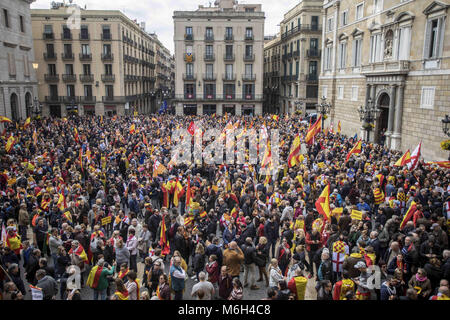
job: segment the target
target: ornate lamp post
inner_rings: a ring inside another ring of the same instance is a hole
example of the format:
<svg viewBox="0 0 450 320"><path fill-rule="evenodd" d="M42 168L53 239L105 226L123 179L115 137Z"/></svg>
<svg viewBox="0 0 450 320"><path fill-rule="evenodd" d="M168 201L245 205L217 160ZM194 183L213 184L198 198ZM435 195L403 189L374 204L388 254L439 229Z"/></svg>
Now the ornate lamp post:
<svg viewBox="0 0 450 320"><path fill-rule="evenodd" d="M367 130L367 141L370 141L370 132L372 129L374 121L378 118L381 112L381 109L377 108L370 97L368 101L367 100L367 105L359 107L358 112L360 116L360 121L363 122L363 128Z"/></svg>
<svg viewBox="0 0 450 320"><path fill-rule="evenodd" d="M317 111L319 113L322 115L322 130L324 126L324 118L326 114L329 114L332 108L332 106L330 103L326 102L326 98L323 96L321 99L322 102L321 103L316 105Z"/></svg>
<svg viewBox="0 0 450 320"><path fill-rule="evenodd" d="M442 129L445 135L449 136L450 138L450 117L449 115L445 115L445 118L441 120L442 122Z"/></svg>
<svg viewBox="0 0 450 320"><path fill-rule="evenodd" d="M34 117L36 117L41 114L42 109L42 105L39 102L36 96L33 101L32 112L34 115Z"/></svg>
<svg viewBox="0 0 450 320"><path fill-rule="evenodd" d="M301 100L298 100L294 102L295 108L295 113L297 113L301 110L302 115L303 113L302 107L305 103L305 102Z"/></svg>

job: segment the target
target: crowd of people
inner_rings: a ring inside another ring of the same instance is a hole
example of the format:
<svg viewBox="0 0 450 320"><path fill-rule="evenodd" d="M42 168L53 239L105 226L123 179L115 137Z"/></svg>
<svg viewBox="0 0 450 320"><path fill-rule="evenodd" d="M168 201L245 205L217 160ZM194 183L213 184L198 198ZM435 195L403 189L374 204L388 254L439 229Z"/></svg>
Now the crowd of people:
<svg viewBox="0 0 450 320"><path fill-rule="evenodd" d="M405 166L393 166L402 154L379 145L362 141L362 152L345 159L357 141L329 128L316 133L313 143L306 145L294 166L287 164L297 135L303 142L309 127L297 114L288 117L215 115L192 116L156 115L128 117L72 117L60 119L37 119L27 123L5 123L2 135L0 194L2 237L0 256L0 291L2 300L32 299L40 295L42 299L147 300L199 299L245 300L251 290L264 290L265 299L294 300L449 300L450 254L448 239L448 224L450 217L450 170L434 165L428 165L421 159L411 171ZM171 139L174 130L192 125L223 130L228 126L250 129L280 130L280 166L274 176L261 175L261 164L196 164L192 162L175 163L171 151L178 142ZM328 186L330 215L318 211L317 201ZM187 292L186 282L190 277L196 284Z"/></svg>

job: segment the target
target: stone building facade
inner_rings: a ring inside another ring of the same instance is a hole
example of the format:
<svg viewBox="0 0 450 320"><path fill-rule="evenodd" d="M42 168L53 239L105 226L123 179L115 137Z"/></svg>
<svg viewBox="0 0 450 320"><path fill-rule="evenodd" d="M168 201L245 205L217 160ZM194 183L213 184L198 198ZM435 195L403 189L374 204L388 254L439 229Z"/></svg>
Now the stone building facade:
<svg viewBox="0 0 450 320"><path fill-rule="evenodd" d="M35 0L0 0L0 115L16 121L32 116L36 116L36 107L38 91L37 88L36 73L33 67L34 62L34 55L30 9L30 4Z"/></svg>
<svg viewBox="0 0 450 320"><path fill-rule="evenodd" d="M356 132L366 140L380 142L384 133L386 146L395 150L412 150L422 141L422 155L429 160L440 160L448 158L448 154L440 149L440 142L445 139L441 127L441 120L449 111L450 47L444 45L450 41L450 25L447 20L450 1L412 0L363 0L359 1L341 0L325 0L323 9L322 60L321 74L319 80L319 96L325 96L333 106L330 119L336 127L340 120L343 133L353 136ZM371 102L381 110L379 117L370 125L361 123L358 111L358 107L367 105Z"/></svg>
<svg viewBox="0 0 450 320"><path fill-rule="evenodd" d="M104 115L109 116L139 113L144 114L157 111L155 87L156 78L155 67L155 42L152 36L145 31L145 24L130 19L118 10L85 10L74 5L57 5L50 9L32 9L32 20L34 44L38 66L39 95L43 108L43 116L64 117L75 111L80 115Z"/></svg>
<svg viewBox="0 0 450 320"><path fill-rule="evenodd" d="M264 21L265 17L260 4L240 4L233 0L216 0L215 6L207 7L200 6L196 11L174 11L175 37L175 64L176 68L175 83L176 93L175 97L177 114L222 114L226 113L239 115L244 114L261 114L263 98L263 57L264 35Z"/></svg>

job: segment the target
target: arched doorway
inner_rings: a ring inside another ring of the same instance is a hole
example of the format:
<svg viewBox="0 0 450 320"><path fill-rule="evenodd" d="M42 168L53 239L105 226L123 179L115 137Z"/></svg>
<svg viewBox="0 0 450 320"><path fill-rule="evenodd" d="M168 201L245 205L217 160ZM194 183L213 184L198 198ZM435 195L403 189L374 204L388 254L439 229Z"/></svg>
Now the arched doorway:
<svg viewBox="0 0 450 320"><path fill-rule="evenodd" d="M18 99L17 95L14 93L12 93L10 98L11 116L12 120L14 121L18 121L19 119Z"/></svg>
<svg viewBox="0 0 450 320"><path fill-rule="evenodd" d="M31 117L32 105L32 98L30 93L28 91L25 96L25 102L26 118Z"/></svg>
<svg viewBox="0 0 450 320"><path fill-rule="evenodd" d="M381 110L380 116L379 117L377 121L375 140L376 143L380 143L383 135L387 130L389 117L389 112L390 96L386 93L384 93L380 95L378 102L378 106Z"/></svg>

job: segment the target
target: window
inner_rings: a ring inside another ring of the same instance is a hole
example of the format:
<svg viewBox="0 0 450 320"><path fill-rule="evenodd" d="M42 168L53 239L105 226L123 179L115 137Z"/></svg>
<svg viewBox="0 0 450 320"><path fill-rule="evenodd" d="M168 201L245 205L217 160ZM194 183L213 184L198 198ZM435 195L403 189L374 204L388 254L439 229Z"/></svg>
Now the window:
<svg viewBox="0 0 450 320"><path fill-rule="evenodd" d="M84 25L82 26L81 27L80 34L80 38L83 40L89 39L88 28L88 26Z"/></svg>
<svg viewBox="0 0 450 320"><path fill-rule="evenodd" d="M422 87L421 100L421 108L428 109L433 109L434 105L435 89L435 87Z"/></svg>
<svg viewBox="0 0 450 320"><path fill-rule="evenodd" d="M322 86L322 97L323 97L327 98L328 96L328 89L327 91L328 87L326 86Z"/></svg>
<svg viewBox="0 0 450 320"><path fill-rule="evenodd" d="M307 86L306 87L306 98L317 98L318 96L318 86L315 86L309 85Z"/></svg>
<svg viewBox="0 0 450 320"><path fill-rule="evenodd" d="M81 48L82 50L82 55L89 55L91 53L90 50L90 46L87 44L82 44Z"/></svg>
<svg viewBox="0 0 450 320"><path fill-rule="evenodd" d="M381 62L382 60L382 43L381 34L377 34L372 36L371 35L370 51L370 55L369 62L373 63L376 62Z"/></svg>
<svg viewBox="0 0 450 320"><path fill-rule="evenodd" d="M298 81L299 71L300 73L299 66L299 61L296 61L296 71L297 79Z"/></svg>
<svg viewBox="0 0 450 320"><path fill-rule="evenodd" d="M23 16L19 16L20 30L23 33L25 33L25 29L24 18Z"/></svg>
<svg viewBox="0 0 450 320"><path fill-rule="evenodd" d="M302 29L301 28L301 18L298 18L297 22L298 30Z"/></svg>
<svg viewBox="0 0 450 320"><path fill-rule="evenodd" d="M105 74L108 75L112 75L112 64L105 64Z"/></svg>
<svg viewBox="0 0 450 320"><path fill-rule="evenodd" d="M71 39L71 30L65 25L62 27L63 31L63 39Z"/></svg>
<svg viewBox="0 0 450 320"><path fill-rule="evenodd" d="M86 75L90 75L91 73L91 68L90 64L83 64L83 74Z"/></svg>
<svg viewBox="0 0 450 320"><path fill-rule="evenodd" d="M47 54L49 57L53 57L55 55L54 48L54 44L46 44Z"/></svg>
<svg viewBox="0 0 450 320"><path fill-rule="evenodd" d="M341 26L344 26L348 24L348 10L344 11L341 14Z"/></svg>
<svg viewBox="0 0 450 320"><path fill-rule="evenodd" d="M245 67L245 74L247 77L251 77L253 73L253 65L251 64L246 64Z"/></svg>
<svg viewBox="0 0 450 320"><path fill-rule="evenodd" d="M48 67L48 71L49 75L56 75L56 65L54 64L49 64Z"/></svg>
<svg viewBox="0 0 450 320"><path fill-rule="evenodd" d="M44 25L44 33L47 35L53 34L53 30L52 25Z"/></svg>
<svg viewBox="0 0 450 320"><path fill-rule="evenodd" d="M410 52L411 29L410 27L406 27L404 28L400 28L399 31L399 36L397 52L398 52L398 60L409 60Z"/></svg>
<svg viewBox="0 0 450 320"><path fill-rule="evenodd" d="M213 64L206 64L206 74L208 78L211 78L213 75Z"/></svg>
<svg viewBox="0 0 450 320"><path fill-rule="evenodd" d="M246 38L253 38L253 29L251 27L247 27L246 30L246 34L245 32Z"/></svg>
<svg viewBox="0 0 450 320"><path fill-rule="evenodd" d="M10 28L9 16L8 11L7 9L3 9L4 24L6 28Z"/></svg>
<svg viewBox="0 0 450 320"><path fill-rule="evenodd" d="M364 4L365 3L361 3L356 6L356 15L355 19L358 20L359 20L363 18Z"/></svg>
<svg viewBox="0 0 450 320"><path fill-rule="evenodd" d="M352 86L351 96L351 100L353 101L357 101L358 99L358 86Z"/></svg>
<svg viewBox="0 0 450 320"><path fill-rule="evenodd" d="M92 97L92 85L84 85L84 96L87 97Z"/></svg>
<svg viewBox="0 0 450 320"><path fill-rule="evenodd" d="M235 91L235 84L224 84L224 95L226 96L230 96L234 95Z"/></svg>
<svg viewBox="0 0 450 320"><path fill-rule="evenodd" d="M226 27L226 31L225 34L227 38L232 38L233 34L233 28L231 27Z"/></svg>
<svg viewBox="0 0 450 320"><path fill-rule="evenodd" d="M352 62L352 66L355 67L360 67L361 65L361 59L362 39L354 39L353 42Z"/></svg>
<svg viewBox="0 0 450 320"><path fill-rule="evenodd" d="M66 86L67 90L67 96L70 97L75 97L75 89L74 85L68 85Z"/></svg>
<svg viewBox="0 0 450 320"><path fill-rule="evenodd" d="M211 27L207 27L206 30L206 37L210 39L214 38L213 37L213 28Z"/></svg>
<svg viewBox="0 0 450 320"><path fill-rule="evenodd" d="M310 61L309 66L309 76L312 77L312 80L315 80L317 76L317 61Z"/></svg>
<svg viewBox="0 0 450 320"><path fill-rule="evenodd" d="M212 56L213 54L213 46L211 45L206 45L205 48L205 55L208 56Z"/></svg>
<svg viewBox="0 0 450 320"><path fill-rule="evenodd" d="M382 11L383 7L383 0L374 0L374 13L378 13Z"/></svg>
<svg viewBox="0 0 450 320"><path fill-rule="evenodd" d="M73 65L71 64L66 64L65 67L65 72L67 75L71 75L75 74L73 72Z"/></svg>
<svg viewBox="0 0 450 320"><path fill-rule="evenodd" d="M226 64L225 68L226 74L226 79L232 79L233 77L233 65L231 64Z"/></svg>
<svg viewBox="0 0 450 320"><path fill-rule="evenodd" d="M338 64L338 68L340 69L344 69L346 66L347 45L347 43L345 42L341 42L339 45L339 49Z"/></svg>
<svg viewBox="0 0 450 320"><path fill-rule="evenodd" d="M58 97L58 86L56 85L49 85L49 91L50 97L54 99L54 98Z"/></svg>
<svg viewBox="0 0 450 320"><path fill-rule="evenodd" d="M434 59L442 56L443 43L444 35L444 29L445 17L441 17L439 18L431 19L427 21L425 38L424 57L426 59Z"/></svg>
<svg viewBox="0 0 450 320"><path fill-rule="evenodd" d="M105 93L107 97L114 97L114 89L113 85L105 85Z"/></svg>
<svg viewBox="0 0 450 320"><path fill-rule="evenodd" d="M319 19L318 18L320 17L316 16L311 16L311 30L318 30L318 23Z"/></svg>
<svg viewBox="0 0 450 320"><path fill-rule="evenodd" d="M253 54L253 46L251 45L246 45L245 48L245 56L247 57L251 57Z"/></svg>
<svg viewBox="0 0 450 320"><path fill-rule="evenodd" d="M70 44L64 44L64 52L65 56L71 56L72 54L72 45Z"/></svg>
<svg viewBox="0 0 450 320"><path fill-rule="evenodd" d="M244 92L246 96L248 95L252 95L254 91L254 87L253 84L244 84Z"/></svg>
<svg viewBox="0 0 450 320"><path fill-rule="evenodd" d="M333 27L334 21L333 21L334 19L332 18L328 18L327 25L328 32L333 31Z"/></svg>
<svg viewBox="0 0 450 320"><path fill-rule="evenodd" d="M317 50L318 48L318 46L319 42L317 38L311 38L310 41L310 49L313 50Z"/></svg>
<svg viewBox="0 0 450 320"><path fill-rule="evenodd" d="M109 25L103 25L102 28L103 34L103 38L105 39L109 39L111 38L110 27Z"/></svg>
<svg viewBox="0 0 450 320"><path fill-rule="evenodd" d="M245 10L245 12L255 12L255 8L253 7L246 7Z"/></svg>
<svg viewBox="0 0 450 320"><path fill-rule="evenodd" d="M186 74L190 76L194 75L193 74L193 64L191 63L187 63L186 66Z"/></svg>
<svg viewBox="0 0 450 320"><path fill-rule="evenodd" d="M111 55L111 45L109 44L104 44L103 47L103 51L104 55L108 56Z"/></svg>
<svg viewBox="0 0 450 320"><path fill-rule="evenodd" d="M325 59L324 70L331 70L332 66L332 46L330 45L326 47L325 52Z"/></svg>
<svg viewBox="0 0 450 320"><path fill-rule="evenodd" d="M226 57L231 58L233 55L233 45L226 45L225 47Z"/></svg>
<svg viewBox="0 0 450 320"><path fill-rule="evenodd" d="M344 86L338 86L338 99L344 99Z"/></svg>
<svg viewBox="0 0 450 320"><path fill-rule="evenodd" d="M187 27L185 28L186 32L186 35L192 35L193 33L193 28L191 27Z"/></svg>
<svg viewBox="0 0 450 320"><path fill-rule="evenodd" d="M215 92L215 84L210 83L206 83L205 85L204 83L204 93L206 98L212 98L214 96Z"/></svg>

